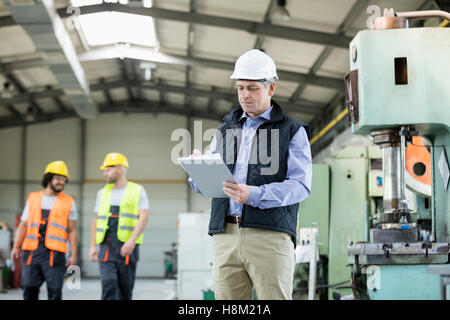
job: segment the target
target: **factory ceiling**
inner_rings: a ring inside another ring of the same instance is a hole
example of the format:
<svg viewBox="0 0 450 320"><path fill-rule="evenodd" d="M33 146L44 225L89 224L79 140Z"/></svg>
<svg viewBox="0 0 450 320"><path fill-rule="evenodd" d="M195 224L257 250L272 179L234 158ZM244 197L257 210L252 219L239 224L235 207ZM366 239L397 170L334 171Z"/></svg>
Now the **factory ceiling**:
<svg viewBox="0 0 450 320"><path fill-rule="evenodd" d="M279 79L275 98L291 116L310 123L316 132L344 107L344 94L343 79L348 70L348 43L359 30L365 29L370 13L366 11L369 5L378 5L382 10L386 7L401 11L433 9L439 5L434 0L399 0L373 1L355 0L287 1L286 7L290 16L289 21L277 20L274 14L277 0L181 0L127 1L77 0L1 0L0 5L0 91L0 128L37 123L72 117L93 118L103 112L165 112L199 118L219 120L237 103L233 81L229 78L237 58L246 51L256 47L262 49L276 61Z"/></svg>

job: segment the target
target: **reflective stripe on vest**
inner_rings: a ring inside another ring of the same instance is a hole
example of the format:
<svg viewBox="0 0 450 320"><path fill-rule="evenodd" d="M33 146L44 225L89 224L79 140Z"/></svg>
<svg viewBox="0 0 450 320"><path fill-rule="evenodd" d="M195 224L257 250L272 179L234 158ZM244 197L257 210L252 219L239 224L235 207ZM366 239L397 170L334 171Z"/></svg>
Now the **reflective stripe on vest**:
<svg viewBox="0 0 450 320"><path fill-rule="evenodd" d="M51 239L65 243L67 242L67 240L63 238L51 235L50 235L46 238Z"/></svg>
<svg viewBox="0 0 450 320"><path fill-rule="evenodd" d="M133 231L135 228L136 227L124 226L119 226L119 230L126 230Z"/></svg>
<svg viewBox="0 0 450 320"><path fill-rule="evenodd" d="M137 224L139 216L139 207L140 193L142 187L138 184L132 182L128 182L119 207L119 216L117 234L117 238L122 242L128 241L132 234ZM114 184L106 184L103 190L100 202L99 212L97 213L96 232L96 243L99 244L103 242L105 237L106 231L108 227L109 216L111 215L110 208L110 202L111 194ZM136 244L141 244L143 240L143 234L141 234L136 241Z"/></svg>
<svg viewBox="0 0 450 320"><path fill-rule="evenodd" d="M60 191L50 211L47 222L46 238L44 244L49 249L64 253L67 251L68 227L69 216L73 203L73 198ZM39 244L39 227L41 223L42 213L42 199L44 194L44 190L39 192L31 192L28 197L28 216L26 236L22 245L22 250L28 250L33 251L37 249Z"/></svg>
<svg viewBox="0 0 450 320"><path fill-rule="evenodd" d="M49 222L50 225L54 227L59 228L65 231L66 232L68 232L68 229L62 225L58 224L59 223Z"/></svg>

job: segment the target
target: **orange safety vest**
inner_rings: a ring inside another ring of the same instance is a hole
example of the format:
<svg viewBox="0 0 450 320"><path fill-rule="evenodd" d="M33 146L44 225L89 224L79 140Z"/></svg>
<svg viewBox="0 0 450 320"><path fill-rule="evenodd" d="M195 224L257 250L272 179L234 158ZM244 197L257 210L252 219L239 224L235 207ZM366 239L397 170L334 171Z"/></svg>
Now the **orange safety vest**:
<svg viewBox="0 0 450 320"><path fill-rule="evenodd" d="M66 254L67 248L69 215L73 204L73 198L60 191L53 206L50 211L47 222L47 227L45 239L45 245L48 249L61 252ZM28 211L27 232L22 246L22 250L35 251L38 247L40 234L39 233L39 226L45 222L41 220L42 213L41 208L44 192L43 190L39 192L31 192L28 197Z"/></svg>

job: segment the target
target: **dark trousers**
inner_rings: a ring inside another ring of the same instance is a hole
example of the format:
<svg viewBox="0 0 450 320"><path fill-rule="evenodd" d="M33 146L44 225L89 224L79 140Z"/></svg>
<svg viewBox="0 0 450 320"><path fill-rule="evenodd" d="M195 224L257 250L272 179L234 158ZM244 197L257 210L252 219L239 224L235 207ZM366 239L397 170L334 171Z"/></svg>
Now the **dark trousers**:
<svg viewBox="0 0 450 320"><path fill-rule="evenodd" d="M139 245L136 245L126 264L126 259L119 254L124 243L117 238L118 220L118 216L115 217L111 216L108 222L108 230L106 233L104 242L100 246L99 256L100 260L99 265L102 288L102 300L132 300L132 293L134 285L136 268L139 257ZM119 212L119 207L111 206L111 213L116 216Z"/></svg>
<svg viewBox="0 0 450 320"><path fill-rule="evenodd" d="M47 263L41 263L43 264L25 265L22 266L21 284L23 291L23 296L24 300L38 300L40 288L44 281L47 283L48 300L62 300L62 291L64 280L64 276L66 269L65 265L59 266L51 266Z"/></svg>
<svg viewBox="0 0 450 320"><path fill-rule="evenodd" d="M102 300L132 300L132 293L135 280L136 262L130 259L128 265L125 264L125 259L119 259L116 261L108 261L99 263L101 283L102 287Z"/></svg>

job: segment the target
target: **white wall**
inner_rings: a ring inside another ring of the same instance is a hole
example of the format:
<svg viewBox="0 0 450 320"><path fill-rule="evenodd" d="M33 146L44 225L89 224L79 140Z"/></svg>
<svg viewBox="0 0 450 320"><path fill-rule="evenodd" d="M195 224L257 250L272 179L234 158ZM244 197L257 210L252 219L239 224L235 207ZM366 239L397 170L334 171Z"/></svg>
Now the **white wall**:
<svg viewBox="0 0 450 320"><path fill-rule="evenodd" d="M170 158L172 149L178 142L171 140L171 133L178 128L187 128L187 119L183 116L164 114L155 115L151 114L103 114L95 119L86 121L85 178L82 208L80 201L80 186L82 165L81 158L81 121L77 119L61 120L43 124L28 126L26 138L26 176L25 197L31 191L41 190L40 181L47 162L63 159L68 165L71 180L64 191L75 198L79 212L79 224L82 270L86 276L98 276L98 266L88 261L90 227L97 191L104 185L102 172L99 168L107 152L120 152L126 155L130 164L128 175L129 180L176 180L172 183L151 182L142 183L148 194L150 206L149 222L144 234L144 243L141 247L140 262L137 269L137 276L160 276L164 275L163 252L171 248L171 243L177 241L178 233L176 225L179 212L201 212L210 208L210 200L199 196L189 190L186 182L177 180L186 180L186 175L180 167L172 163ZM21 174L21 141L22 128L0 129L0 216L0 221L5 221L10 227L14 226L14 215L21 212L20 178ZM214 121L202 121L203 132L209 128L215 128L221 123ZM189 211L188 202L191 207ZM209 143L205 142L204 147Z"/></svg>

